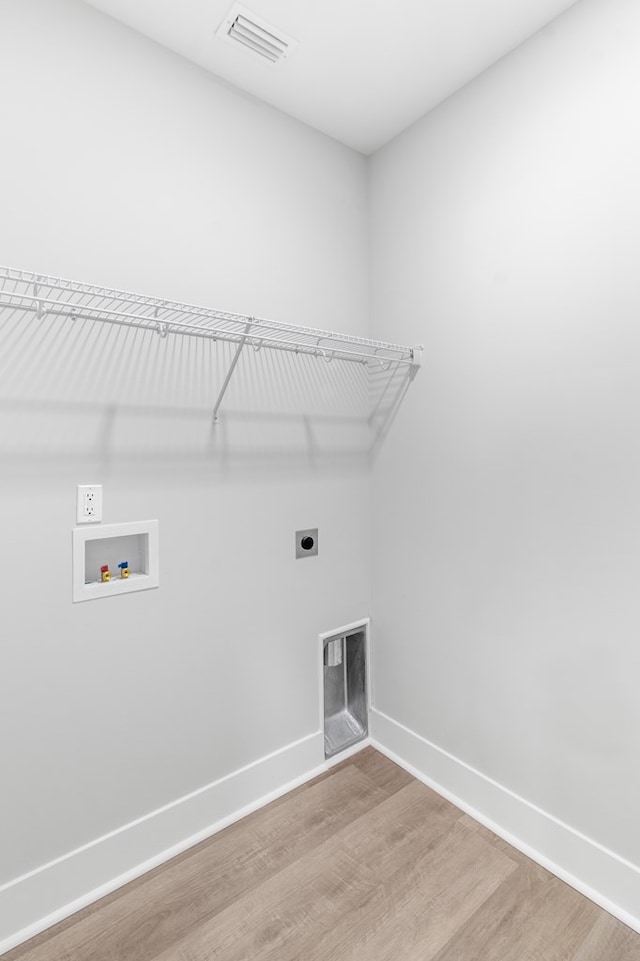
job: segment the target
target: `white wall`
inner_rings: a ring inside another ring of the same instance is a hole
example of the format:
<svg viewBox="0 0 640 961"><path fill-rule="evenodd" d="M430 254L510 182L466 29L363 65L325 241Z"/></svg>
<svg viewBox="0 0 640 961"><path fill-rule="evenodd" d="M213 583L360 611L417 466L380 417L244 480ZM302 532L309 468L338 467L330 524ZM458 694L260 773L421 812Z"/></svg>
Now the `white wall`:
<svg viewBox="0 0 640 961"><path fill-rule="evenodd" d="M346 378L334 366L260 352L241 361L217 428L210 427L211 409L231 355L230 348L53 321L4 321L0 362L0 581L3 585L0 621L0 885L300 739L309 738L308 750L285 774L292 777L323 759L319 727L317 634L368 614L366 387L361 370ZM208 75L75 0L6 0L0 6L0 140L2 191L0 263L308 325L365 334L368 322L365 159L304 126L227 89ZM71 604L71 541L77 483L103 483L106 522L158 517L161 535L161 590L78 605ZM0 939L109 877L79 873L76 887L61 892L49 881L47 898L25 894L19 910L0 895ZM294 530L319 525L320 557L295 563ZM156 854L168 841L161 833L149 847ZM201 827L220 815L212 808Z"/></svg>
<svg viewBox="0 0 640 961"><path fill-rule="evenodd" d="M375 703L380 712L617 854L640 865L637 677L640 666L640 287L637 280L640 239L640 58L640 8L634 0L582 0L573 9L374 156L371 167L373 337L380 334L392 315L399 342L425 342L425 367L411 388L376 463L374 474L374 551ZM640 918L640 878L635 889L620 895Z"/></svg>

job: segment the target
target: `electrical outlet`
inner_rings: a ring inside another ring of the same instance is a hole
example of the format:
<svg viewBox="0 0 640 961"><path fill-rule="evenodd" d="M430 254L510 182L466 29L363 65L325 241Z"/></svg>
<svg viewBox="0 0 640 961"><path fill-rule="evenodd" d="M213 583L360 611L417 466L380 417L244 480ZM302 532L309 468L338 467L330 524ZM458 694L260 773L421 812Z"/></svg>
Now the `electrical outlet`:
<svg viewBox="0 0 640 961"><path fill-rule="evenodd" d="M96 523L102 521L102 485L78 485L77 490L77 524L90 523Z"/></svg>
<svg viewBox="0 0 640 961"><path fill-rule="evenodd" d="M316 556L318 553L318 528L296 531L295 535L296 551L296 560L308 556Z"/></svg>

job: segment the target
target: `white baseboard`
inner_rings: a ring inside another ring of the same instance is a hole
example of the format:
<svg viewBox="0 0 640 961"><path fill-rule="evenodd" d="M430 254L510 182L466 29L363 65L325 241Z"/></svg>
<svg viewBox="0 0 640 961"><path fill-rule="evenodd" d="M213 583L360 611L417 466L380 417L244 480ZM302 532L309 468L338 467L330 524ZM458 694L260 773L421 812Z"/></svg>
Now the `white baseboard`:
<svg viewBox="0 0 640 961"><path fill-rule="evenodd" d="M18 878L0 887L0 955L122 886L326 770L322 732L318 731L240 769Z"/></svg>
<svg viewBox="0 0 640 961"><path fill-rule="evenodd" d="M640 934L640 868L596 842L376 709L370 712L371 745L519 850Z"/></svg>
<svg viewBox="0 0 640 961"><path fill-rule="evenodd" d="M341 763L359 753L367 747L371 745L371 741L368 736L363 738L350 747L343 749L337 754L325 761L325 769L327 770Z"/></svg>
<svg viewBox="0 0 640 961"><path fill-rule="evenodd" d="M0 887L0 955L161 864L366 747L369 743L485 826L640 934L640 868L564 823L376 709L370 709L370 737L329 761L324 761L323 732L314 733Z"/></svg>

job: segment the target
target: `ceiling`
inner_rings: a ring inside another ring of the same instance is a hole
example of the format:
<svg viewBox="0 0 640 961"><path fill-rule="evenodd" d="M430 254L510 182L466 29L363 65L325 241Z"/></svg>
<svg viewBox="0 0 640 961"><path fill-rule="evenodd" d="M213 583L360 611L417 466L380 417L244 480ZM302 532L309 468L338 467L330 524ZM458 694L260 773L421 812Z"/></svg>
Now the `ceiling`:
<svg viewBox="0 0 640 961"><path fill-rule="evenodd" d="M232 0L84 0L95 7L250 94L363 153L370 154L575 3L577 0L242 0L254 16L297 40L298 46L286 61L274 66L239 44L216 36L216 31L232 5Z"/></svg>

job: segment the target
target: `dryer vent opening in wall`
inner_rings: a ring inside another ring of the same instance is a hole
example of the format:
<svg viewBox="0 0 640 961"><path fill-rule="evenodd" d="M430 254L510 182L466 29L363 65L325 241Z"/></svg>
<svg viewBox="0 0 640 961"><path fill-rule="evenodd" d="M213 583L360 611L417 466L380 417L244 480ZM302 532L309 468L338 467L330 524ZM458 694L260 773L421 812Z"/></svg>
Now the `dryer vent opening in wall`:
<svg viewBox="0 0 640 961"><path fill-rule="evenodd" d="M232 41L240 45L247 51L252 53L266 63L277 66L289 57L297 45L297 41L278 28L264 21L249 10L239 4L234 4L216 32L217 36L224 40Z"/></svg>
<svg viewBox="0 0 640 961"><path fill-rule="evenodd" d="M352 632L323 638L324 731L325 758L330 758L365 738L368 732L366 639L365 627Z"/></svg>

